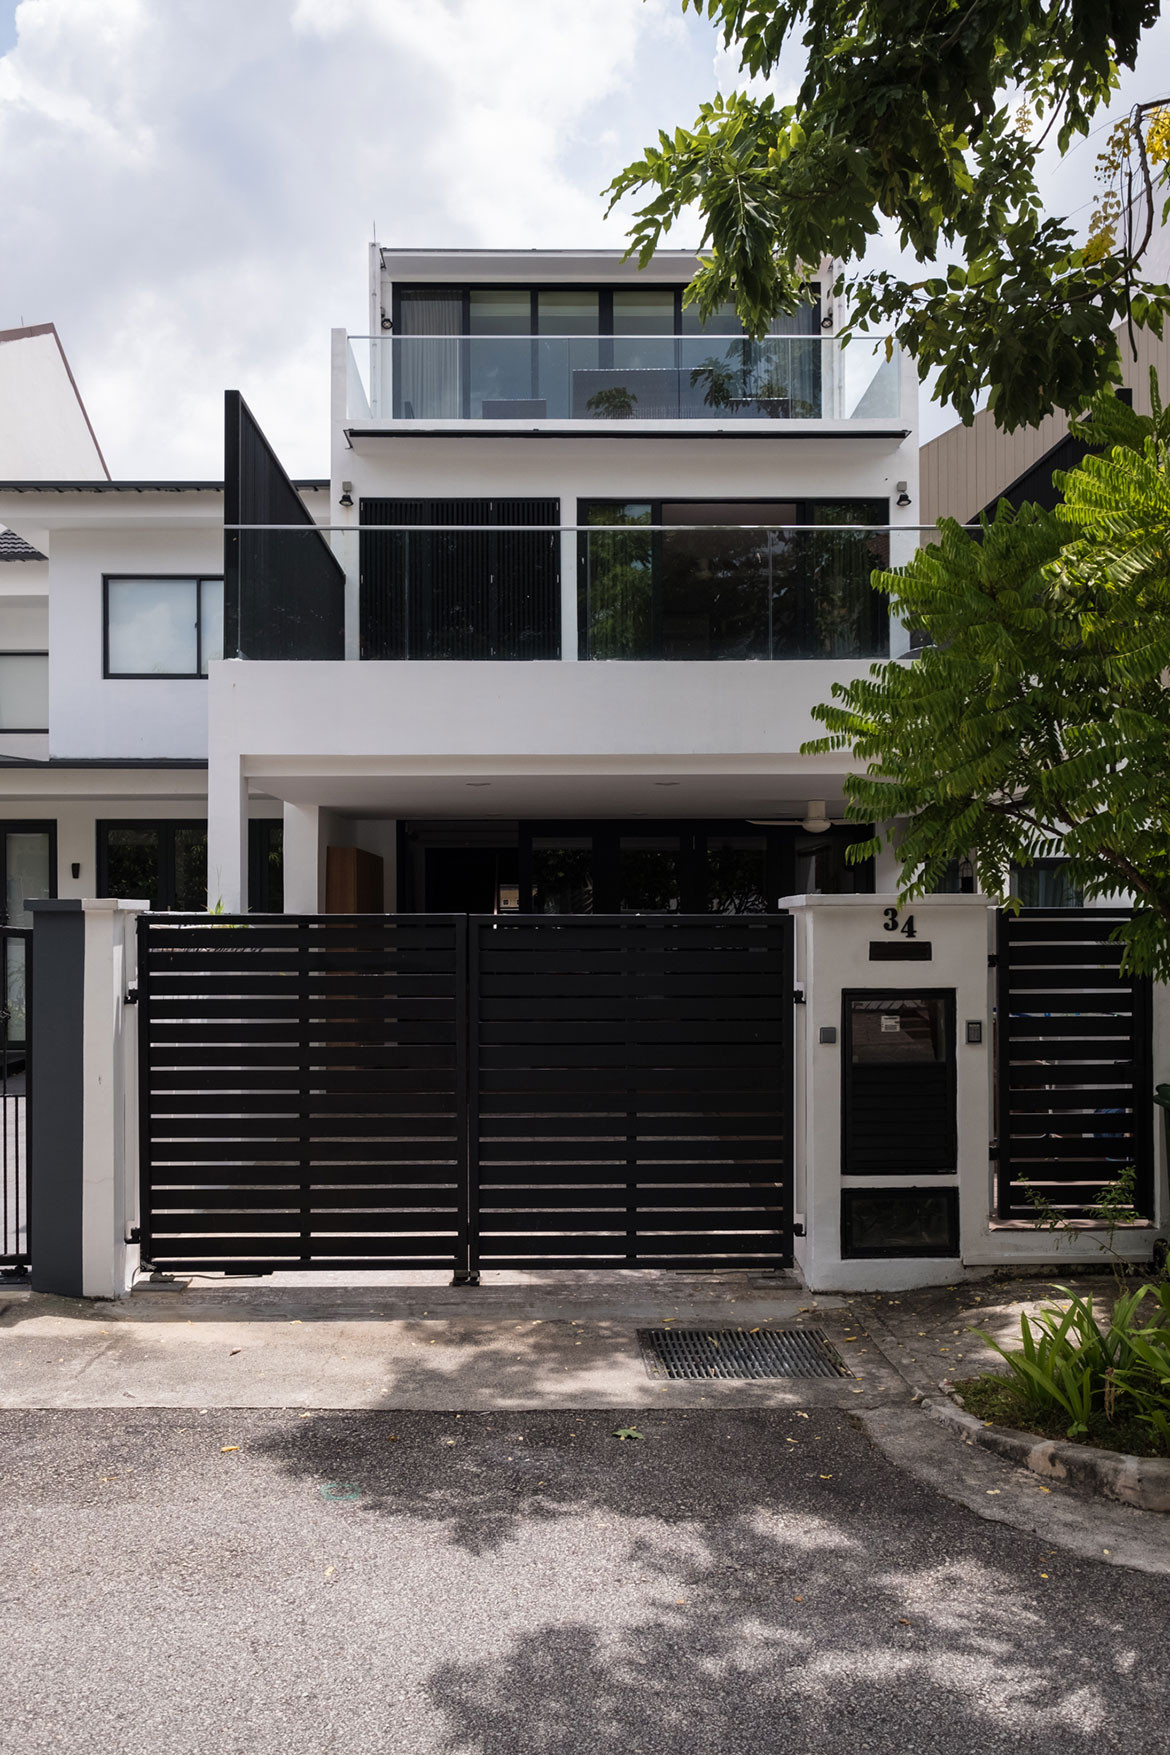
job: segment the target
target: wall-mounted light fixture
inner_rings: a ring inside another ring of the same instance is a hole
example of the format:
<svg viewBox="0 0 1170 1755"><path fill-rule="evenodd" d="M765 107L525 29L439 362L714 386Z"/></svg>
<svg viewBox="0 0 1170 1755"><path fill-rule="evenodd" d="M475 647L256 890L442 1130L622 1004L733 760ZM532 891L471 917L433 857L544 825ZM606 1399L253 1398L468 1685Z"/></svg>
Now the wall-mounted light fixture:
<svg viewBox="0 0 1170 1755"><path fill-rule="evenodd" d="M904 480L896 483L897 500L896 503L899 507L908 507L911 503L911 499L907 490L907 482Z"/></svg>
<svg viewBox="0 0 1170 1755"><path fill-rule="evenodd" d="M353 505L352 486L352 481L343 481L342 486L342 492L338 502L340 506L347 509L351 509Z"/></svg>
<svg viewBox="0 0 1170 1755"><path fill-rule="evenodd" d="M388 331L392 329L392 321L390 317L383 312L381 316L381 330Z"/></svg>

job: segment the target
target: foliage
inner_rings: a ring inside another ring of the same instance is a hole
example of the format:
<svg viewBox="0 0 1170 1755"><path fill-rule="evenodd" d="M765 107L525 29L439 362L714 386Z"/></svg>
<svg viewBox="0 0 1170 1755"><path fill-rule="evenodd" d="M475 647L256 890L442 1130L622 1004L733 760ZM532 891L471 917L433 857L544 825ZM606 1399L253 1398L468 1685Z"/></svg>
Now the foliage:
<svg viewBox="0 0 1170 1755"><path fill-rule="evenodd" d="M1087 1216L1092 1223L1103 1228L1105 1235L1095 1234L1095 1239L1101 1251L1108 1255L1119 1289L1123 1284L1123 1278L1132 1264L1116 1246L1116 1234L1119 1228L1133 1223L1136 1217L1136 1166L1131 1164L1123 1167L1115 1179L1101 1190L1096 1202L1088 1207ZM1020 1175L1015 1180L1034 1211L1033 1223L1039 1229L1083 1241L1086 1233L1066 1217L1028 1177Z"/></svg>
<svg viewBox="0 0 1170 1755"><path fill-rule="evenodd" d="M1157 1288L1145 1285L1117 1297L1109 1318L1099 1321L1094 1312L1092 1296L1082 1297L1063 1287L1053 1288L1070 1302L1065 1310L1043 1307L1034 1319L1021 1315L1021 1349L1007 1349L985 1333L981 1336L1007 1362L1026 1407L1068 1417L1068 1437L1085 1437L1095 1416L1103 1415L1107 1422L1135 1419L1160 1443L1170 1445L1170 1283ZM1153 1297L1158 1309L1149 1321L1143 1308L1145 1298Z"/></svg>
<svg viewBox="0 0 1170 1755"><path fill-rule="evenodd" d="M938 369L937 395L970 421L980 391L989 389L996 420L1007 429L1036 422L1055 407L1078 410L1117 373L1118 345L1112 329L1123 316L1160 334L1170 289L1142 278L1141 267L1170 169L1170 113L1158 98L1137 106L1109 136L1097 169L1104 184L1087 240L1080 244L1068 219L1044 216L1036 178L1040 153L1053 128L1062 153L1083 137L1117 88L1119 68L1134 66L1141 32L1159 17L1160 0L979 0L725 0L681 0L683 8L715 21L749 81L773 78L786 45L808 54L804 79L794 104L740 90L703 105L694 126L665 132L610 183L611 203L637 197L631 244L644 265L675 222L698 211L705 259L688 293L707 317L731 300L752 335L805 300L825 257L842 266L832 294L850 305L853 328L892 332L916 360L921 376ZM885 270L865 270L861 259L884 225L921 264L950 264L915 281Z"/></svg>
<svg viewBox="0 0 1170 1755"><path fill-rule="evenodd" d="M1152 381L1155 415L1140 418L1107 394L1095 406L1086 436L1113 448L1062 477L1064 502L1052 512L1002 503L975 535L944 521L937 544L923 549L899 572L874 573L874 586L891 596L891 610L934 642L913 661L874 664L867 678L833 686L834 701L813 710L829 734L805 746L805 754L848 749L861 770L846 779L847 816L867 823L908 819L896 836L904 899L935 891L950 861L970 857L984 893L1007 897L1012 866L1064 853L1071 882L1091 899L1131 890L1139 910L1121 930L1128 969L1170 979L1170 699L1163 680L1170 663L1170 422ZM851 857L866 858L882 844L876 836Z"/></svg>

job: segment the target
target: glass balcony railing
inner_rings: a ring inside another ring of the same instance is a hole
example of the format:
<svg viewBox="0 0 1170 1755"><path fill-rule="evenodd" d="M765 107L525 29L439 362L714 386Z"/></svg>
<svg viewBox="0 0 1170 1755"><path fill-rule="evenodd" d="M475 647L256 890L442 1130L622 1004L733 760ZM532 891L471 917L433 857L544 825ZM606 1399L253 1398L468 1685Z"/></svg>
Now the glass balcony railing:
<svg viewBox="0 0 1170 1755"><path fill-rule="evenodd" d="M505 422L756 421L890 421L900 416L900 361L896 353L887 359L886 342L862 337L849 343L813 336L769 336L757 342L738 336L528 336L391 335L350 338L347 409L351 421Z"/></svg>

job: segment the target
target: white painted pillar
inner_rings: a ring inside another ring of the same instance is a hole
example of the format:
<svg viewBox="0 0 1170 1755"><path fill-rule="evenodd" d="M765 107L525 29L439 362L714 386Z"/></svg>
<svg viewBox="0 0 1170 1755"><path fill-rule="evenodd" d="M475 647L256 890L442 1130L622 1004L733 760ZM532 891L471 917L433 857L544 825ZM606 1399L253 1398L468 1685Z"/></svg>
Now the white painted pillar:
<svg viewBox="0 0 1170 1755"><path fill-rule="evenodd" d="M219 754L213 746L209 763L208 788L208 907L230 913L244 913L248 907L248 788L238 753L233 751Z"/></svg>
<svg viewBox="0 0 1170 1755"><path fill-rule="evenodd" d="M284 806L284 904L286 914L315 914L321 911L321 873L322 859L321 836L321 811L318 805L299 806L286 802Z"/></svg>

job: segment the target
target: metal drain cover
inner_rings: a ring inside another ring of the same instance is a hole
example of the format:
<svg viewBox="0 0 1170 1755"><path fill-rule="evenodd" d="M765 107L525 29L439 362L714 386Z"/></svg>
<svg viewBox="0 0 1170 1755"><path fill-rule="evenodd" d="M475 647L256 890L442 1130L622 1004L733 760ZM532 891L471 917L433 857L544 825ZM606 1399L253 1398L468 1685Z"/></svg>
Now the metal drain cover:
<svg viewBox="0 0 1170 1755"><path fill-rule="evenodd" d="M638 1329L637 1335L647 1372L652 1378L685 1380L848 1377L853 1376L820 1330L770 1330L762 1328L757 1332L735 1329Z"/></svg>

